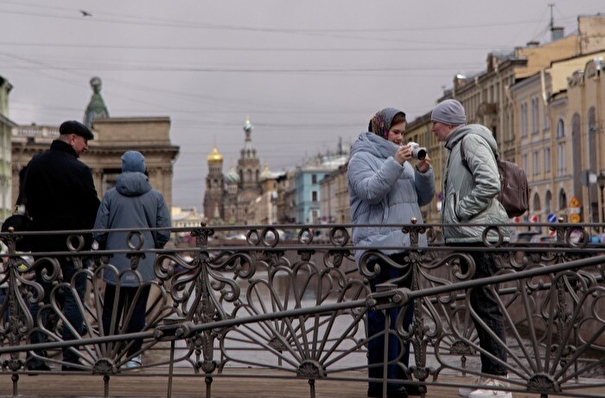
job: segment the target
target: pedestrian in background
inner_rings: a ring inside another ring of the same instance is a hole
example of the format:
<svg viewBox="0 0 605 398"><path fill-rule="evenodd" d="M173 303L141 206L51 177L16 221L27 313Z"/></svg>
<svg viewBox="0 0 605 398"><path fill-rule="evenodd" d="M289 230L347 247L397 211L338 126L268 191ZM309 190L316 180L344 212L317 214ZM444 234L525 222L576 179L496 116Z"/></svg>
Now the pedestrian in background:
<svg viewBox="0 0 605 398"><path fill-rule="evenodd" d="M94 138L92 132L82 123L73 120L62 123L59 128L59 137L51 143L50 149L32 158L28 164L23 187L27 211L32 220L29 226L29 231L81 230L92 229L99 204L98 198L90 168L77 158L88 149L88 141ZM70 289L65 289L63 309L67 323L63 323L62 338L65 341L77 339L83 330L83 315L79 308L78 302L83 302L87 282L85 273L77 273L77 267L70 256L55 256L59 263L64 281L75 286L77 298ZM24 246L31 250L36 259L36 252L50 252L69 251L67 243L68 234L30 235L24 238L25 242ZM65 347L63 351L63 370L85 370L78 362L79 355L75 347ZM40 357L45 355L45 351L36 351L37 356L28 356L27 365L28 370L45 371L50 370L49 366ZM36 280L44 289L43 304L49 303L52 285L43 281L41 268L36 267ZM43 333L35 330L30 336L30 343L35 344L45 342ZM83 250L91 250L92 234L83 234L84 242ZM30 309L36 325L40 305L36 304ZM46 314L43 314L41 322L45 322Z"/></svg>
<svg viewBox="0 0 605 398"><path fill-rule="evenodd" d="M509 220L506 211L496 198L500 190L500 176L496 161L497 143L491 131L482 125L475 124L467 125L466 113L460 102L450 99L438 104L432 112L431 119L433 123L432 130L438 141L445 143L445 147L449 152L443 174L443 185L444 199L441 214L446 245L468 247L485 248L483 234L488 225L508 224ZM508 387L506 361L506 339L503 315L497 297L492 290L496 287L482 286L470 290L470 305L477 316L471 316L478 334L481 350L481 372L485 375L476 381L483 386L476 389L460 388L460 395L476 398L484 397L511 398L512 394L501 389ZM475 262L474 279L492 276L498 272L499 266L494 254L485 250L467 252ZM493 232L486 235L487 242L509 241L508 229L500 229L502 237ZM461 149L462 141L468 167L462 163ZM461 272L468 271L465 263ZM490 330L483 327L483 321Z"/></svg>
<svg viewBox="0 0 605 398"><path fill-rule="evenodd" d="M423 222L420 206L428 204L435 194L434 173L428 156L416 163L415 167L411 164L412 150L409 145L403 145L407 123L405 113L391 107L380 111L371 119L368 132L363 132L352 146L348 169L348 185L351 209L351 219L354 224L397 224L366 227L354 227L352 236L355 247L379 248L381 252L397 265L393 266L380 257L374 257L368 261L368 270L380 270L370 281L371 292L376 292L377 285L388 282L399 287L411 287L412 269L406 261L407 252L397 247L410 247L409 235L402 232L401 225L410 224L413 217L419 224ZM381 310L370 310L367 317L368 357L368 374L370 379L384 379L383 362L389 361L386 378L390 380L404 380L408 378L401 364L407 366L409 358L409 340L403 347L396 332L396 322L400 312L399 308L389 309L390 329L385 331L385 316ZM417 388L406 388L396 383L387 383L387 398L397 398L419 393ZM383 383L374 380L369 382L368 397L383 397ZM403 326L408 329L413 319L413 307L409 305ZM388 336L388 358L384 358L385 335ZM421 234L419 244L426 247L426 237ZM365 250L356 250L357 261Z"/></svg>
<svg viewBox="0 0 605 398"><path fill-rule="evenodd" d="M152 187L146 174L145 157L138 151L126 151L122 157L122 173L118 176L115 187L111 189L103 196L94 225L95 230L110 229L128 229L139 233L143 240L140 250L163 248L170 238L170 213L161 193ZM114 253L110 260L110 265L104 270L103 278L106 283L104 295L102 322L105 335L117 334L119 329L124 333L135 333L143 330L145 326L146 307L150 289L150 282L154 280L154 255L147 253L141 258L135 271L131 271L131 261L125 253ZM94 232L94 237L101 249L112 250L131 250L128 244L128 232L103 232ZM131 359L125 364L128 369L142 366L142 359L140 353L143 339L136 339L129 344L128 355ZM135 235L132 242L135 246L140 243ZM148 228L166 228L165 230L149 231ZM129 317L130 308L134 309Z"/></svg>

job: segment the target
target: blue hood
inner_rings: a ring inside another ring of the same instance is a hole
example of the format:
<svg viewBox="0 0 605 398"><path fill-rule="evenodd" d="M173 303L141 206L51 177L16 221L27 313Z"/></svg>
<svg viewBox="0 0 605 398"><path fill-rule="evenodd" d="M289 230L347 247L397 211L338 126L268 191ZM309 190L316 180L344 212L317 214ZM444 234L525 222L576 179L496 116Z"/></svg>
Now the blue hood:
<svg viewBox="0 0 605 398"><path fill-rule="evenodd" d="M128 172L124 172L117 177L116 184L116 189L121 195L128 196L139 196L144 194L150 191L152 187L146 175L140 172L130 172L126 171Z"/></svg>

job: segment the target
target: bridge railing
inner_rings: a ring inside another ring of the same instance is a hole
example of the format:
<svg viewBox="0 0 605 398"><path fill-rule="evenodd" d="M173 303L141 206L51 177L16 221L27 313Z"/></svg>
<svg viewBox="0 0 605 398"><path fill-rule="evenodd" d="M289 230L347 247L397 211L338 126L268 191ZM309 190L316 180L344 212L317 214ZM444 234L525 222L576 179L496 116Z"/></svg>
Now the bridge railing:
<svg viewBox="0 0 605 398"><path fill-rule="evenodd" d="M278 377L309 380L311 398L315 395L314 380L368 382L367 343L379 335L367 336L366 316L369 309L384 310L389 322L389 309L400 307L395 330L387 333L400 342L411 341L409 366L401 362L403 348L395 360L378 366L397 365L406 377L401 384L423 388L441 384L472 385L468 376L480 376L479 356L482 352L473 323L468 297L473 288L488 285L496 293L506 326L507 342L499 341L507 353L510 391L550 394L589 394L596 387L605 386L605 360L604 247L593 238L600 224L513 224L486 228L485 236L507 230L514 236L511 242L486 243L485 248L444 246L441 236L442 225L410 225L397 226L410 236L410 246L392 248L407 252L404 265L390 262L412 278L410 289L388 284L371 294L368 281L377 273L369 261L373 256L390 260L372 247L356 264L351 237L352 225L299 225L183 228L173 230L174 240L163 250L141 250L142 231L129 231L129 247L130 269L121 272L139 277L138 264L143 256L154 256L154 281L137 285L136 293L149 289L144 329L128 333L127 326L134 313L135 303L127 303L122 313L112 313L112 324L119 326L115 334L103 330L104 290L103 272L116 272L111 257L117 253L104 250L80 250L86 231L70 231L65 252L19 253L16 248L20 238L38 232L6 233L0 236L7 248L0 273L1 304L0 309L0 356L3 372L12 376L17 387L20 375L39 372L27 368L36 359L46 362L52 373L69 375L80 371L103 376L109 392L110 378L133 375L127 363L142 354L144 372L172 377L198 377L210 397L212 385L223 376ZM468 253L479 250L496 253L501 271L491 278L474 279L475 264ZM65 296L75 297L84 325L71 325L63 310ZM59 257L68 257L78 270L73 280L63 280ZM83 299L76 294L75 280L85 276L88 288ZM63 348L79 358L76 366L62 361ZM404 327L405 314L413 311L413 323ZM419 236L427 236L427 246L418 247ZM77 336L72 340L63 339L65 329ZM132 352L135 340L142 339L142 348ZM31 340L35 331L45 338ZM116 285L116 298L124 287ZM385 225L365 226L380 229Z"/></svg>

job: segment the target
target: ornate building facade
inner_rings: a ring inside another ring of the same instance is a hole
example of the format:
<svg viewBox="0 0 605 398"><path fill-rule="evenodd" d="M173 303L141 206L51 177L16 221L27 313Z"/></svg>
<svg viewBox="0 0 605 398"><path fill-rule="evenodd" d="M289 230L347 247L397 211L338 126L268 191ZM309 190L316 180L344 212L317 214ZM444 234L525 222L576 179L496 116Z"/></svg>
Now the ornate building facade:
<svg viewBox="0 0 605 398"><path fill-rule="evenodd" d="M17 125L8 118L9 102L9 94L12 89L12 85L7 80L0 76L0 220L4 220L13 213L15 203L12 197L11 190L12 175L11 160L11 130Z"/></svg>
<svg viewBox="0 0 605 398"><path fill-rule="evenodd" d="M236 166L231 166L227 175L223 175L223 157L215 146L208 157L208 174L206 178L206 186L203 203L204 213L210 225L247 225L255 221L257 217L254 207L255 200L263 195L263 185L267 179L273 178L273 174L268 171L261 173L261 163L253 146L251 135L254 127L247 119L243 128L245 135L245 141Z"/></svg>
<svg viewBox="0 0 605 398"><path fill-rule="evenodd" d="M93 77L90 82L93 91L93 95L84 115L83 122L91 127L95 139L89 142L89 150L79 158L91 168L96 189L100 198L109 189L115 185L115 179L121 172L121 156L125 151L134 150L141 152L145 157L150 182L154 188L161 192L169 208L172 206L172 186L173 164L179 154L179 147L172 145L170 137L170 117L127 117L111 118L100 93L102 81L97 77ZM59 136L58 126L33 126L18 126L13 128L11 143L12 169L12 204L17 200L19 182L19 172L33 156L48 149L52 141Z"/></svg>

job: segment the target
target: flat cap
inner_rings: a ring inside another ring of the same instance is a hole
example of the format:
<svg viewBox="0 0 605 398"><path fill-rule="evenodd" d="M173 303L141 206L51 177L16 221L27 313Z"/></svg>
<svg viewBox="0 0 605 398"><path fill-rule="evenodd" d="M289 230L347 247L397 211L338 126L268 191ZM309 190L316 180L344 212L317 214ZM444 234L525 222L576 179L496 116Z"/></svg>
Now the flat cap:
<svg viewBox="0 0 605 398"><path fill-rule="evenodd" d="M88 127L83 124L79 122L74 120L69 120L71 121L66 121L61 124L59 128L59 132L61 135L74 134L81 136L88 140L93 140L94 136Z"/></svg>

